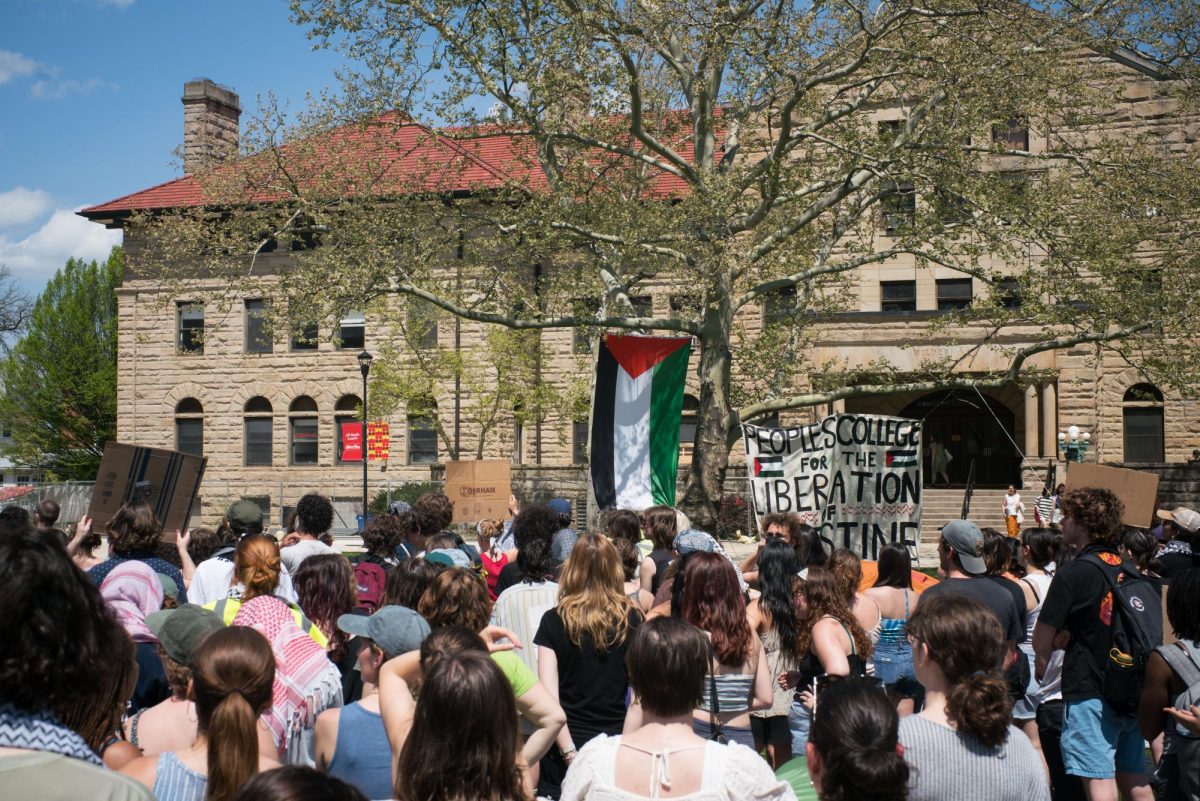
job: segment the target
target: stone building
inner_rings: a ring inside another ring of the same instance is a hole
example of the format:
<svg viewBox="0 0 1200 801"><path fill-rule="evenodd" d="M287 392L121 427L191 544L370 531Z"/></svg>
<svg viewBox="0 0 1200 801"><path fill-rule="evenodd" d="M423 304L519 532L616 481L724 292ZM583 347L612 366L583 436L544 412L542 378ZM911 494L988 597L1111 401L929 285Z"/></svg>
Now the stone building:
<svg viewBox="0 0 1200 801"><path fill-rule="evenodd" d="M234 497L256 497L277 521L303 492L315 489L335 497L347 511L361 495L362 463L341 460L341 424L357 419L363 385L356 359L361 350L376 352L393 335L369 315L349 315L336 327L310 331L311 338L263 334L264 300L251 294L219 307L170 289L138 271L144 241L129 220L133 212L196 205L202 200L197 182L187 176L80 211L84 217L110 227L123 227L128 275L119 293L118 436L121 441L201 453L210 459L202 490L202 515L210 521ZM1054 378L982 392L957 391L851 399L793 415L816 417L838 410L920 417L951 452L950 483L961 485L974 458L980 487L1002 487L1013 481L1033 486L1049 462L1060 458L1059 432L1074 424L1092 435L1087 459L1110 463L1183 462L1200 443L1200 407L1145 383L1136 369L1092 345L1039 354L1029 364ZM818 352L838 355L852 366L884 357L897 366L915 365L930 348L963 354L962 372L982 372L1007 366L1007 358L994 347L973 348L978 331L945 330L930 336L928 321L984 292L982 285L948 268L918 267L912 260L898 259L857 271L857 294L848 310L821 325ZM538 426L509 424L484 448L485 455L527 465L530 472L577 482L586 458L586 422L550 419ZM236 94L207 80L190 82L184 87L184 167L188 173L234 151L241 105ZM427 478L447 453L427 417L392 415L390 461L368 463L371 492ZM1155 96L1156 73L1134 60L1117 60L1106 65L1120 72L1125 94L1113 126L1163 124L1173 111ZM553 355L546 376L586 375L592 367L571 330L552 330L542 333L543 346ZM437 347L471 346L482 334L477 323L440 324L434 333ZM438 415L459 437L464 399L449 387L438 397ZM686 454L694 437L695 387L686 399L681 448ZM668 288L643 299L656 313L665 313L673 299ZM1008 131L1029 151L1046 146L1030 130ZM265 255L265 274L288 257L280 252ZM1190 146L1200 126L1176 122ZM1009 334L1010 342L1020 342L1020 330Z"/></svg>

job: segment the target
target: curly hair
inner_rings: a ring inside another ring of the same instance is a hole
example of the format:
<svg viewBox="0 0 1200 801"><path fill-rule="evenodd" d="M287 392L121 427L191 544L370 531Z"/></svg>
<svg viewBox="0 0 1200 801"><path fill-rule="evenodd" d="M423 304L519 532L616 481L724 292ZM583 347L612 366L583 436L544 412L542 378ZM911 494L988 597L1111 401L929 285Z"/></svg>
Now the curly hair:
<svg viewBox="0 0 1200 801"><path fill-rule="evenodd" d="M717 660L727 666L742 666L750 657L753 638L746 614L746 608L735 569L729 560L719 554L699 552L694 554L685 567L684 588L681 600L681 618L710 634Z"/></svg>
<svg viewBox="0 0 1200 801"><path fill-rule="evenodd" d="M1167 618L1178 638L1195 641L1200 640L1200 617L1195 611L1200 608L1200 568L1192 568L1180 573L1172 579L1167 592Z"/></svg>
<svg viewBox="0 0 1200 801"><path fill-rule="evenodd" d="M624 592L624 570L616 549L603 535L585 534L579 537L559 576L558 611L569 640L581 649L587 639L597 652L604 653L627 640L632 630L631 616L641 614Z"/></svg>
<svg viewBox="0 0 1200 801"><path fill-rule="evenodd" d="M364 526L362 537L366 551L372 555L385 558L395 558L395 548L403 539L405 532L400 516L388 514L372 517Z"/></svg>
<svg viewBox="0 0 1200 801"><path fill-rule="evenodd" d="M898 748L898 717L896 709L874 683L857 677L847 678L832 685L821 696L821 715L814 717L809 740L821 761L821 801L903 801L907 796L906 787L910 770Z"/></svg>
<svg viewBox="0 0 1200 801"><path fill-rule="evenodd" d="M643 514L643 522L646 535L652 542L655 549L662 550L672 550L675 536L678 532L676 512L673 508L666 506L655 506L646 510Z"/></svg>
<svg viewBox="0 0 1200 801"><path fill-rule="evenodd" d="M974 735L986 747L994 747L1007 741L1012 704L1008 697L1006 682L997 669L1002 657L1005 636L995 615L978 601L958 596L939 595L923 599L906 623L906 630L914 642L914 657L918 642L926 647L930 658L941 670L950 686L947 698L947 717L959 730Z"/></svg>
<svg viewBox="0 0 1200 801"><path fill-rule="evenodd" d="M316 493L310 493L301 497L297 503L295 511L296 515L296 525L298 530L314 536L318 536L328 531L332 524L333 518L333 508L329 499Z"/></svg>
<svg viewBox="0 0 1200 801"><path fill-rule="evenodd" d="M161 524L156 517L150 504L142 501L123 504L109 521L107 531L110 537L110 546L113 552L120 554L136 551L152 551L157 547L162 530Z"/></svg>
<svg viewBox="0 0 1200 801"><path fill-rule="evenodd" d="M641 551L636 544L625 538L614 538L610 541L616 550L621 561L625 582L633 581L636 577L642 561Z"/></svg>
<svg viewBox="0 0 1200 801"><path fill-rule="evenodd" d="M868 636L851 611L833 573L828 568L810 567L806 579L801 584L800 594L804 597L809 610L807 617L800 621L798 635L798 648L801 653L811 651L813 630L817 622L826 617L832 617L845 627L853 640L855 653L866 659L872 647Z"/></svg>
<svg viewBox="0 0 1200 801"><path fill-rule="evenodd" d="M1072 521L1082 527L1088 532L1092 542L1103 544L1115 544L1123 532L1122 521L1125 509L1124 504L1111 490L1092 487L1085 487L1069 491L1061 499L1060 504L1064 519Z"/></svg>
<svg viewBox="0 0 1200 801"><path fill-rule="evenodd" d="M414 523L420 534L426 537L432 536L444 530L450 526L453 516L453 504L445 494L438 492L428 492L421 495L413 505L412 510Z"/></svg>
<svg viewBox="0 0 1200 801"><path fill-rule="evenodd" d="M433 579L419 601L417 610L434 629L449 625L459 625L474 631L480 631L488 625L492 606L485 582L476 574L463 570L453 568L445 570Z"/></svg>
<svg viewBox="0 0 1200 801"><path fill-rule="evenodd" d="M0 618L0 640L5 646L0 652L0 703L9 703L23 711L66 706L92 696L95 687L112 682L122 669L122 660L127 659L127 635L106 608L97 588L60 547L27 533L9 532L0 537L0 607L6 611Z"/></svg>
<svg viewBox="0 0 1200 801"><path fill-rule="evenodd" d="M846 549L836 549L830 556L827 567L832 573L839 589L846 603L849 607L853 606L862 578L862 568L860 556Z"/></svg>
<svg viewBox="0 0 1200 801"><path fill-rule="evenodd" d="M336 624L340 616L351 612L357 603L354 573L349 561L341 554L320 554L305 558L293 576L293 585L302 611L329 639L330 658L335 662L339 662L345 654L348 637Z"/></svg>
<svg viewBox="0 0 1200 801"><path fill-rule="evenodd" d="M421 558L410 558L403 561L389 572L380 606L391 605L403 606L415 611L424 593L432 581L441 571L440 567Z"/></svg>

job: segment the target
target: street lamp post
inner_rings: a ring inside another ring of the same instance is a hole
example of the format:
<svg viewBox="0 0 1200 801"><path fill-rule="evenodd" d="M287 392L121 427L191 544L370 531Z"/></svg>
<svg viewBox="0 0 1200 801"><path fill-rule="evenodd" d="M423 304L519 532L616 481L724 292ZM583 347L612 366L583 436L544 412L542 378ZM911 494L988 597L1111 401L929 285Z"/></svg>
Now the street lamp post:
<svg viewBox="0 0 1200 801"><path fill-rule="evenodd" d="M361 453L362 463L362 505L363 513L362 517L364 530L367 522L369 498L368 493L367 437L368 420L367 413L367 380L373 358L365 349L357 357L363 382L362 407Z"/></svg>
<svg viewBox="0 0 1200 801"><path fill-rule="evenodd" d="M1068 462L1082 462L1084 457L1090 446L1091 433L1082 430L1076 425L1068 426L1067 431L1058 433L1059 449L1063 452L1064 460Z"/></svg>

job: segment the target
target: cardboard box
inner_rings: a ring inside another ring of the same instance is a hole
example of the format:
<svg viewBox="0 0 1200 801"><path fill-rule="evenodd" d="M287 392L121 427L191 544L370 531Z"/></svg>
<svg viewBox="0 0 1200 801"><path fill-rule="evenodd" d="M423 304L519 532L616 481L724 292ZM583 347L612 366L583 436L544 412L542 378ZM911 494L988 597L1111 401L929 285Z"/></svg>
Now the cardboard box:
<svg viewBox="0 0 1200 801"><path fill-rule="evenodd" d="M469 460L447 462L445 492L453 503L454 513L452 523L474 523L485 518L504 519L508 513L508 500L511 493L511 464L503 460Z"/></svg>
<svg viewBox="0 0 1200 801"><path fill-rule="evenodd" d="M137 496L149 502L163 527L162 540L174 542L176 530L186 529L206 465L206 458L168 450L110 442L105 447L87 515L93 519L93 530L102 532L121 506Z"/></svg>
<svg viewBox="0 0 1200 801"><path fill-rule="evenodd" d="M1123 523L1130 526L1151 527L1154 515L1159 477L1151 473L1090 463L1073 462L1068 464L1066 483L1067 491L1084 487L1095 487L1109 489L1123 501L1125 508Z"/></svg>

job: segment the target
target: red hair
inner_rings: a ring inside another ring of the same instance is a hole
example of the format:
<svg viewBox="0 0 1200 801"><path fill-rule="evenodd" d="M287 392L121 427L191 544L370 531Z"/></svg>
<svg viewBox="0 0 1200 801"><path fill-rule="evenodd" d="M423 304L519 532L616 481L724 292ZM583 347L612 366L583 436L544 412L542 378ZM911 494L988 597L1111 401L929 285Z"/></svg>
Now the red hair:
<svg viewBox="0 0 1200 801"><path fill-rule="evenodd" d="M734 566L720 554L699 552L692 555L686 565L681 610L683 619L710 634L717 660L726 665L743 665L749 657L752 639L750 626L747 620L745 603Z"/></svg>

